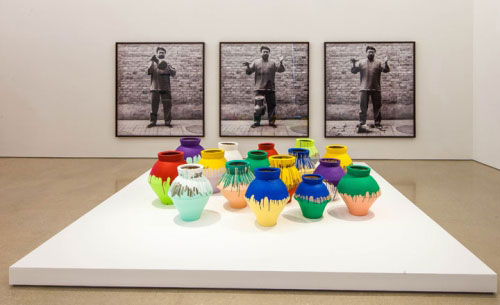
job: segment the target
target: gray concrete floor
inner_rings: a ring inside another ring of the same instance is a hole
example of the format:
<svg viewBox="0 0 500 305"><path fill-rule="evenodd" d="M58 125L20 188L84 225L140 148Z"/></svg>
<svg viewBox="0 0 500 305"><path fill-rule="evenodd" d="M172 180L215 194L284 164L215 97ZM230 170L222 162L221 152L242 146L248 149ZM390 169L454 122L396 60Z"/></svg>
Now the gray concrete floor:
<svg viewBox="0 0 500 305"><path fill-rule="evenodd" d="M203 130L203 120L172 120L172 128L166 127L164 124L164 120L157 120L157 126L148 129L147 126L150 122L149 120L118 120L117 129L119 136L202 136Z"/></svg>
<svg viewBox="0 0 500 305"><path fill-rule="evenodd" d="M254 122L250 120L223 120L221 123L221 136L285 136L302 137L307 136L307 132L308 120L276 120L277 129L268 125L268 120L261 120L261 127L252 128L250 127Z"/></svg>
<svg viewBox="0 0 500 305"><path fill-rule="evenodd" d="M345 121L327 121L326 126L327 136L350 136L363 137L383 136L394 137L394 136L401 137L409 137L413 135L413 120L383 120L382 124L385 129L384 131L369 126L374 124L373 120L368 120L366 126L364 133L358 133L357 125L359 124L359 120L347 120Z"/></svg>
<svg viewBox="0 0 500 305"><path fill-rule="evenodd" d="M156 160L150 159L112 159L0 158L0 304L181 304L341 304L345 305L360 304L500 304L500 298L494 294L359 292L333 291L291 291L180 289L94 288L66 287L11 287L8 283L8 267L151 167ZM364 160L419 207L496 272L500 272L500 171L472 161L385 161Z"/></svg>

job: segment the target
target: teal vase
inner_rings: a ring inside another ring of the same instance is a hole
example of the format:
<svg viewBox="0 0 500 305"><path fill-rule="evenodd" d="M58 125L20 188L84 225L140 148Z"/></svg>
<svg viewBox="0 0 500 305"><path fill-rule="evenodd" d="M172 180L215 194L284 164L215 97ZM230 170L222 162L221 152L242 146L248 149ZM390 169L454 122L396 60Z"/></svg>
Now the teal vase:
<svg viewBox="0 0 500 305"><path fill-rule="evenodd" d="M369 167L360 165L351 165L347 167L347 172L340 180L337 187L338 192L347 206L348 210L352 215L361 216L367 215L371 206L381 194L379 185L370 174L371 169Z"/></svg>
<svg viewBox="0 0 500 305"><path fill-rule="evenodd" d="M185 221L194 221L199 219L209 199L213 192L210 182L203 174L203 166L199 164L185 164L178 167L178 176L170 187L169 191L169 195L178 211L182 220Z"/></svg>

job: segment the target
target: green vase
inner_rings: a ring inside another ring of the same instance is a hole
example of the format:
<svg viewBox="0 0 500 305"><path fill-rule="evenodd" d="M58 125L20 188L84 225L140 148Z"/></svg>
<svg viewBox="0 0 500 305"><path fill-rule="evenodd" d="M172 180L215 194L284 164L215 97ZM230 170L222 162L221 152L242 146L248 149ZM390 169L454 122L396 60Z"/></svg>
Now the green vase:
<svg viewBox="0 0 500 305"><path fill-rule="evenodd" d="M347 167L347 172L339 182L337 189L340 195L344 201L351 214L358 216L363 216L368 214L369 209L375 201L381 194L379 185L370 174L371 169L369 167L360 165L351 165Z"/></svg>
<svg viewBox="0 0 500 305"><path fill-rule="evenodd" d="M252 150L248 151L248 156L246 160L250 163L250 169L252 173L254 172L256 168L258 168L269 167L270 165L268 158L268 153L264 151L260 150Z"/></svg>

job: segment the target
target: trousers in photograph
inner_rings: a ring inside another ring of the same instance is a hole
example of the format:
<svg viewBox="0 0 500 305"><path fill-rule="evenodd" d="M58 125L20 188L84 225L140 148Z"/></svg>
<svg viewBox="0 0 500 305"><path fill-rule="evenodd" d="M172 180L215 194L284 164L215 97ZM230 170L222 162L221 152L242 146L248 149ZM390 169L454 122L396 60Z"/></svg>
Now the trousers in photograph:
<svg viewBox="0 0 500 305"><path fill-rule="evenodd" d="M276 96L275 91L267 90L257 90L255 93L256 96L261 95L265 97L267 107L269 124L274 124L276 119ZM256 124L260 124L261 119L262 115L254 113L254 121Z"/></svg>
<svg viewBox="0 0 500 305"><path fill-rule="evenodd" d="M171 113L172 103L171 91L151 91L152 103L152 110L150 116L150 122L156 123L157 119L157 115L159 108L159 104L161 100L163 107L165 124L170 124L172 119Z"/></svg>
<svg viewBox="0 0 500 305"><path fill-rule="evenodd" d="M360 94L360 114L359 112L360 120L360 124L366 124L367 114L369 99L371 99L373 107L374 119L376 125L380 124L382 119L381 113L382 101L381 95L381 91L371 91L363 90Z"/></svg>

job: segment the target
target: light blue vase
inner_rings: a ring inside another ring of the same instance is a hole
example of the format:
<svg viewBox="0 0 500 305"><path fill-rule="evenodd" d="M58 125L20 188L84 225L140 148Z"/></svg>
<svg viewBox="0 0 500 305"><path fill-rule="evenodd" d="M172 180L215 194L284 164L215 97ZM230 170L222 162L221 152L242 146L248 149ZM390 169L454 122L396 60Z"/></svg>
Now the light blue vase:
<svg viewBox="0 0 500 305"><path fill-rule="evenodd" d="M212 187L208 179L203 174L203 166L199 164L185 164L178 167L178 175L170 187L169 191L169 195L172 200L174 205L179 212L180 216L183 221L194 221L199 219L207 203L209 198L212 194Z"/></svg>

